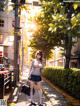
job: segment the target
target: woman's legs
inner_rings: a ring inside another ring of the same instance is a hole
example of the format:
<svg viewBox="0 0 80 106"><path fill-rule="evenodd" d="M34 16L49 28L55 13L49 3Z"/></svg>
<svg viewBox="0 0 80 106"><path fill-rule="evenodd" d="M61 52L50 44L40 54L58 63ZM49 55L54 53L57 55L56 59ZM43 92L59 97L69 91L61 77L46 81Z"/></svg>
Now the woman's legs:
<svg viewBox="0 0 80 106"><path fill-rule="evenodd" d="M43 105L42 100L42 93L43 95L42 91L42 87L41 82L38 82L37 85L39 89L38 88L39 98L40 101L38 102L42 105Z"/></svg>
<svg viewBox="0 0 80 106"><path fill-rule="evenodd" d="M30 81L31 93L30 91L31 102L35 103L34 102L33 95L33 88L37 90L38 90L39 98L39 102L42 106L43 105L42 98L42 85L40 80L40 82L36 82L36 83L32 81Z"/></svg>
<svg viewBox="0 0 80 106"><path fill-rule="evenodd" d="M34 82L30 81L30 85L31 91L30 92L31 102L33 102L34 104L33 95L33 94Z"/></svg>

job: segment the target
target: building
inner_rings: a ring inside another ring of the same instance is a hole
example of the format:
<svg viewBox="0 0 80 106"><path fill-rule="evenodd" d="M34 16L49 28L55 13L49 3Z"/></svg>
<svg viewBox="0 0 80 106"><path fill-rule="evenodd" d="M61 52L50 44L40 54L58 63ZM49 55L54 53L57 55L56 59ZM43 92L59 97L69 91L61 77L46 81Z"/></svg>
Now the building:
<svg viewBox="0 0 80 106"><path fill-rule="evenodd" d="M70 67L73 67L80 68L80 38L78 38L76 39L77 43L75 43L75 44L72 48L72 52L71 53L72 55L70 63Z"/></svg>
<svg viewBox="0 0 80 106"><path fill-rule="evenodd" d="M71 54L70 67L73 68L80 68L80 38L76 38L76 40L75 38L76 42L73 46L72 49ZM50 58L52 59L47 61L47 65L52 66L56 66L54 67L59 66L63 66L64 67L65 62L65 58L66 57L62 56L62 52L61 48L55 48L53 52L53 58Z"/></svg>
<svg viewBox="0 0 80 106"><path fill-rule="evenodd" d="M0 11L0 46L3 47L3 57L8 58L9 59L11 64L13 64L14 54L14 42L13 44L14 40L14 36L12 35L14 35L14 31L13 24L12 25L14 18L14 14L15 13L11 12L8 13L4 11Z"/></svg>
<svg viewBox="0 0 80 106"><path fill-rule="evenodd" d="M51 59L48 60L47 63L48 66L52 66L57 67L57 66L62 67L64 66L65 59L63 55L62 54L62 48L60 47L55 47L55 49L53 51L52 49L53 55L51 58Z"/></svg>

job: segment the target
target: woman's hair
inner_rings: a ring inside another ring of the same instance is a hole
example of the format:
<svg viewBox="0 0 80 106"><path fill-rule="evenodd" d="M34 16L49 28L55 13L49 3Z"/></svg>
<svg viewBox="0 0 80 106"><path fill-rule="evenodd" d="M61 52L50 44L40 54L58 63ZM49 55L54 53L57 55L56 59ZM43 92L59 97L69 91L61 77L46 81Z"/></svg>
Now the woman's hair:
<svg viewBox="0 0 80 106"><path fill-rule="evenodd" d="M39 50L38 52L37 50L35 57L38 55L40 55L42 57L39 59L42 63L43 54L41 50Z"/></svg>

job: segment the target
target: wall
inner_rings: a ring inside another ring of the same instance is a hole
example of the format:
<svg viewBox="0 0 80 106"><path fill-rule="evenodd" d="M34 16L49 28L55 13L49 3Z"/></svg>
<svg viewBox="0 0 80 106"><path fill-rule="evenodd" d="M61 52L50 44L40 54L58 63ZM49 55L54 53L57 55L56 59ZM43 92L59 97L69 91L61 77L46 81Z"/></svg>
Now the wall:
<svg viewBox="0 0 80 106"><path fill-rule="evenodd" d="M3 39L2 45L4 45L4 50L5 54L4 55L8 57L12 62L14 58L13 59L14 55L14 35L13 37L14 33L14 27L12 26L14 19L14 12L7 12L9 13L0 11L0 19L4 20L4 25L2 28L0 25L0 34L2 35Z"/></svg>

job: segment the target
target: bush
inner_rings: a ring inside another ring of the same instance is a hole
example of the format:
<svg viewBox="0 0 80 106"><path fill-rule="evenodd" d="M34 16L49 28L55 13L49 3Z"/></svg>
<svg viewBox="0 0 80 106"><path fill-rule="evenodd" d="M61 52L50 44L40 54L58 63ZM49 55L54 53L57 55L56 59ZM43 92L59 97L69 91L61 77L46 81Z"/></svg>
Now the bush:
<svg viewBox="0 0 80 106"><path fill-rule="evenodd" d="M43 76L45 77L53 83L57 85L66 91L73 96L79 99L80 99L80 69L71 69L57 68L49 67L45 67L43 72Z"/></svg>

